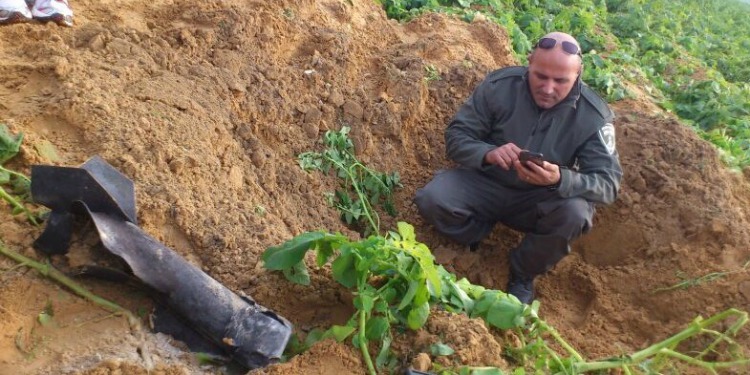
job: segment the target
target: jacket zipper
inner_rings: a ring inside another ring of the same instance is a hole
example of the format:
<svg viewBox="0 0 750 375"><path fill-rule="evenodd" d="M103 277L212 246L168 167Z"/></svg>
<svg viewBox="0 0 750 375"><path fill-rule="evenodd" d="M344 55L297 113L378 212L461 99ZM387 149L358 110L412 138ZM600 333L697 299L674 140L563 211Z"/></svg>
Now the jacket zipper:
<svg viewBox="0 0 750 375"><path fill-rule="evenodd" d="M542 121L543 115L544 117L545 112L541 112L537 120L532 129L531 133L528 138L523 149L528 150L534 136L539 126L539 125Z"/></svg>

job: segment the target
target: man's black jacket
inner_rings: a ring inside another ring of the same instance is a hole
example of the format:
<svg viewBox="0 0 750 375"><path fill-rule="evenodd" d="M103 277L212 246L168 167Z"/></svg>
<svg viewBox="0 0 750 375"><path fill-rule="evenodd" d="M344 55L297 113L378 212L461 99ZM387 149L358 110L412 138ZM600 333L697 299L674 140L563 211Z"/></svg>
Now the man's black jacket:
<svg viewBox="0 0 750 375"><path fill-rule="evenodd" d="M616 199L622 174L615 142L613 122L614 115L605 102L579 79L567 97L552 108L544 110L537 107L529 90L526 67L507 67L489 74L457 112L445 133L447 156L465 167L479 169L499 179L504 185L520 189L537 188L519 180L515 170L506 171L495 165L487 165L484 161L485 154L497 147L507 143L514 143L520 148L543 153L545 160L561 166L561 179L557 191L562 198L581 197L589 201L608 204Z"/></svg>

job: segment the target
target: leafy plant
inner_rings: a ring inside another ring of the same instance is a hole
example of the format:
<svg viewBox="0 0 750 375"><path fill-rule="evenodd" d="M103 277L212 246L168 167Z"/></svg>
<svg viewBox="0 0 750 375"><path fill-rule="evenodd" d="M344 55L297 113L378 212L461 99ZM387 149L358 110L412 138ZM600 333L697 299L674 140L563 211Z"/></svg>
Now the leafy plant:
<svg viewBox="0 0 750 375"><path fill-rule="evenodd" d="M306 171L317 170L327 173L333 171L342 181L339 189L335 193L331 203L340 211L341 219L349 225L356 225L365 233L379 233L380 221L378 213L374 209L375 205L380 207L393 217L397 214L393 199L393 192L395 188L401 186L398 172L386 174L372 170L360 162L355 156L353 143L348 136L350 128L345 126L338 131L329 130L325 134L323 140L327 148L322 153L314 152L305 152L298 156L299 165Z"/></svg>
<svg viewBox="0 0 750 375"><path fill-rule="evenodd" d="M340 342L350 337L354 346L360 349L370 374L375 374L377 368L393 365L395 361L390 351L392 339L391 328L395 325L414 330L421 328L427 320L432 307L438 306L450 312L467 314L471 317L480 317L493 327L505 330L517 330L523 343L522 347L513 351L515 358L542 373L579 373L596 370L621 369L627 373L639 372L652 373L673 365L674 359L712 371L716 369L749 365L750 361L742 357L723 360L709 359L709 355L731 355L737 345L733 338L748 321L747 313L731 309L707 319L698 318L685 330L665 340L635 353L598 361L587 361L552 327L539 317L537 300L530 305L521 304L513 295L471 284L466 278L457 281L455 276L436 264L428 248L416 240L413 226L400 221L397 232L390 232L385 236L371 236L360 241L351 241L343 235L323 232L310 232L302 234L279 246L267 249L262 256L265 268L282 271L291 281L307 285L310 280L304 259L307 252L313 250L316 254L316 266L321 267L330 263L333 278L342 285L353 290L355 313L345 326L334 326L325 331L314 331L302 344L296 339L292 344L292 354L306 349L319 339L331 337ZM676 348L685 341L702 335L713 337L713 341L701 352L690 355L679 352ZM457 373L483 373L475 371L498 371L492 368L462 368ZM380 347L374 363L369 350L371 341ZM449 355L449 348L439 345L432 348L438 355ZM724 332L717 331L716 326L729 326ZM563 348L562 355L555 347Z"/></svg>
<svg viewBox="0 0 750 375"><path fill-rule="evenodd" d="M10 133L6 125L0 123L0 185L4 185L10 187L10 191L15 197L7 192L4 188L0 187L0 196L12 206L14 215L24 213L29 221L34 225L38 225L38 219L36 214L31 212L22 202L31 200L30 183L30 179L24 175L6 168L1 165L12 158L19 152L21 143L23 139L23 133L14 136Z"/></svg>
<svg viewBox="0 0 750 375"><path fill-rule="evenodd" d="M381 367L391 362L390 348L392 323L414 330L421 328L428 319L431 304L439 304L447 310L484 318L489 324L502 329L521 327L531 318L540 327L551 329L537 317L538 302L530 306L521 303L514 297L503 292L472 285L465 278L459 281L442 267L435 264L434 259L427 246L417 241L412 225L401 222L398 226L398 232L389 232L387 236L371 236L361 241L353 242L343 235L320 232L309 232L298 236L280 246L270 248L261 256L267 269L283 271L291 281L309 285L309 278L304 259L307 250L316 250L316 265L320 267L330 262L334 279L344 286L354 290L354 305L357 311L346 327L333 327L338 331L338 335L332 332L322 334L342 340L351 333L353 344L361 350L370 373L375 373L375 366ZM378 342L380 347L374 365L367 346L370 341Z"/></svg>
<svg viewBox="0 0 750 375"><path fill-rule="evenodd" d="M441 80L441 77L439 72L435 66L431 64L427 65L425 65L425 75L424 80L429 83L429 82L434 81Z"/></svg>
<svg viewBox="0 0 750 375"><path fill-rule="evenodd" d="M701 276L693 278L687 277L684 272L680 271L677 272L677 277L682 281L667 287L658 288L653 292L661 292L679 289L686 289L715 281L723 278L729 275L746 271L750 265L750 261L747 261L742 267L729 271L711 272Z"/></svg>

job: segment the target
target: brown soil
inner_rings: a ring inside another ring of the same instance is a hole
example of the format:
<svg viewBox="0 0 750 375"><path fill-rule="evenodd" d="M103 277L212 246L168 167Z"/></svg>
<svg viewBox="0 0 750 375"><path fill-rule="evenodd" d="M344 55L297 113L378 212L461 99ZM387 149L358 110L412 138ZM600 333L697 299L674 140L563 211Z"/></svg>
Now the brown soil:
<svg viewBox="0 0 750 375"><path fill-rule="evenodd" d="M382 227L393 228L397 219L415 224L419 237L448 269L488 287L502 289L507 279L507 251L521 236L500 226L474 254L438 235L420 219L410 200L438 169L451 166L444 156L442 131L455 110L488 71L515 63L504 30L483 20L468 24L442 15L427 15L405 25L388 19L374 2L325 0L195 2L184 0L74 0L75 28L33 23L0 27L0 121L25 134L22 153L7 166L28 173L31 164L77 165L98 154L136 182L139 226L232 289L243 292L291 320L301 330L344 323L352 312L350 295L330 279L326 270L314 271L312 286L295 286L263 268L258 256L266 249L305 231L321 229L349 233L322 197L336 182L319 174L302 172L295 161L297 153L317 149L320 134L350 124L360 159L379 170L400 172L404 187L397 194L399 217L386 219ZM599 208L593 232L574 244L574 253L537 283L542 316L588 357L597 358L632 351L673 334L697 316L715 313L730 307L745 308L750 300L750 278L745 271L686 289L653 292L679 282L678 271L690 277L740 269L750 257L748 184L741 174L725 170L713 148L644 99L615 103L619 148L625 173L620 199L612 206ZM85 374L171 374L217 372L216 368L202 367L165 336L133 332L122 317L114 317L5 258L0 259L0 374L74 373ZM465 317L436 312L424 330L396 337L404 365L439 339L458 349L455 355L436 361L507 366L501 356L503 343L513 339ZM289 362L259 371L271 374L335 374L364 372L358 351L347 345L325 342ZM0 210L0 235L6 246L38 259L30 245L41 231L5 209ZM117 284L85 279L85 286L136 311L149 305L143 294ZM68 263L86 262L78 253L96 245L82 238L74 244ZM53 326L41 326L36 317L49 303L55 311ZM428 64L438 69L441 80L424 80Z"/></svg>

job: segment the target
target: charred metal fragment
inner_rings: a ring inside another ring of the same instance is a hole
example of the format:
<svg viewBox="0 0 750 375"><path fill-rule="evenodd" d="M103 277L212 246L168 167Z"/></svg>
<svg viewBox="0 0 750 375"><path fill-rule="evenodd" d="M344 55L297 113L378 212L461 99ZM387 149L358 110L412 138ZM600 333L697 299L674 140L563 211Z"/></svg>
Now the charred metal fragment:
<svg viewBox="0 0 750 375"><path fill-rule="evenodd" d="M278 361L291 335L292 329L290 322L247 297L238 295L187 261L177 253L145 233L136 223L134 183L99 157L94 157L78 168L47 166L32 166L32 196L35 201L52 209L45 232L35 241L35 247L48 254L65 254L68 250L74 215L85 215L91 218L105 248L125 261L137 278L164 297L167 306L194 330L224 351L241 365L252 369L262 367Z"/></svg>

